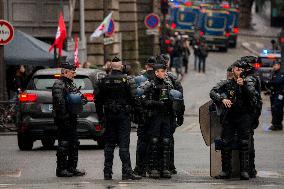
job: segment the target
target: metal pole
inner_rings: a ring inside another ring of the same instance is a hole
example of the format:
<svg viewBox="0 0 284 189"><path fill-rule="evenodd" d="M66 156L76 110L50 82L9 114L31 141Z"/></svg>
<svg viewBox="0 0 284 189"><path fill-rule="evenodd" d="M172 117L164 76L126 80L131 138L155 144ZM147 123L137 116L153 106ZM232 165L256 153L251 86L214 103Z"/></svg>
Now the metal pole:
<svg viewBox="0 0 284 189"><path fill-rule="evenodd" d="M103 0L103 1L104 15L103 13L104 17L104 19L107 15L108 7L108 0ZM104 63L106 61L107 57L107 49L105 44L103 44L104 56ZM104 36L105 38L105 35Z"/></svg>
<svg viewBox="0 0 284 189"><path fill-rule="evenodd" d="M87 60L87 54L86 50L87 44L86 44L85 27L85 11L84 0L80 0L80 37L82 45L82 57L81 61L84 62Z"/></svg>
<svg viewBox="0 0 284 189"><path fill-rule="evenodd" d="M0 78L0 101L1 101L7 100L7 96L6 79L6 71L4 59L4 46L2 45L0 45ZM2 0L0 0L0 19L4 19L4 1Z"/></svg>

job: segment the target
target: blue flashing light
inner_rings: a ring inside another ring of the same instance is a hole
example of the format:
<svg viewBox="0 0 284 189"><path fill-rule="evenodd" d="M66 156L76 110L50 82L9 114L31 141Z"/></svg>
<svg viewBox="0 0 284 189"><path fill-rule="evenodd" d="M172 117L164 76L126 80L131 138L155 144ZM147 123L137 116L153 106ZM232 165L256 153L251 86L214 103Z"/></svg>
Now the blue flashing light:
<svg viewBox="0 0 284 189"><path fill-rule="evenodd" d="M263 54L268 54L268 50L266 49L264 49L263 52Z"/></svg>

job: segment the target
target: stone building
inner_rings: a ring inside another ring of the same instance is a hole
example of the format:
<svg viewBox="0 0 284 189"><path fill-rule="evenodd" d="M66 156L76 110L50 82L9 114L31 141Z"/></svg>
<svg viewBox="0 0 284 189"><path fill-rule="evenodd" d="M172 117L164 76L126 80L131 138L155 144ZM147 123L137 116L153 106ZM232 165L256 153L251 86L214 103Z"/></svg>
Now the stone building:
<svg viewBox="0 0 284 189"><path fill-rule="evenodd" d="M133 63L138 62L144 62L148 56L158 54L159 50L159 40L158 36L146 35L146 28L144 24L144 19L147 14L154 12L159 14L159 5L160 1L156 0L84 0L85 24L85 31L87 47L87 59L94 64L98 65L102 65L104 60L104 53L107 57L111 58L116 55L121 56L123 60ZM57 25L60 9L63 9L66 26L69 27L69 0L64 0L62 5L56 0L4 0L5 18L11 22L15 28L52 44L57 29ZM92 42L88 38L98 26L103 19L103 17L111 11L113 11L113 17L115 25L115 32L113 36L113 43L108 45L104 48L103 36ZM80 32L79 16L79 0L77 0L74 13L73 34Z"/></svg>

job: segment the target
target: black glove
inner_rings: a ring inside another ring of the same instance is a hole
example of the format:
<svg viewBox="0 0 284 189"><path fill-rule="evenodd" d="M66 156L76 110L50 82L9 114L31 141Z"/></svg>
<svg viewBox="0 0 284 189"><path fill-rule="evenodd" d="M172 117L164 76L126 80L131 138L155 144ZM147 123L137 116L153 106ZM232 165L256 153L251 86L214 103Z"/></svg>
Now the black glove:
<svg viewBox="0 0 284 189"><path fill-rule="evenodd" d="M182 116L178 117L177 118L177 125L180 126L182 125L184 121L184 117Z"/></svg>

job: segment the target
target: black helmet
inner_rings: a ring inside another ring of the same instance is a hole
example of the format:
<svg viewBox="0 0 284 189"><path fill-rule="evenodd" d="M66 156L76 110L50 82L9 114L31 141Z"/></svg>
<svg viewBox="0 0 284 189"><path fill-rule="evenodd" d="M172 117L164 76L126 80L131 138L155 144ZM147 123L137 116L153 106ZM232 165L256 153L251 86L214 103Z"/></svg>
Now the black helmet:
<svg viewBox="0 0 284 189"><path fill-rule="evenodd" d="M65 62L62 62L61 64L61 68L63 68L71 70L76 70L76 67L74 63L74 57L71 56L67 56Z"/></svg>
<svg viewBox="0 0 284 189"><path fill-rule="evenodd" d="M156 58L154 56L150 56L147 60L146 64L152 66L154 66L157 62Z"/></svg>
<svg viewBox="0 0 284 189"><path fill-rule="evenodd" d="M257 62L257 57L253 56L244 56L243 58L242 56L240 60L249 64L253 64Z"/></svg>
<svg viewBox="0 0 284 189"><path fill-rule="evenodd" d="M166 65L159 63L157 64L155 64L154 67L155 70L160 69L162 69L166 70L167 69Z"/></svg>

